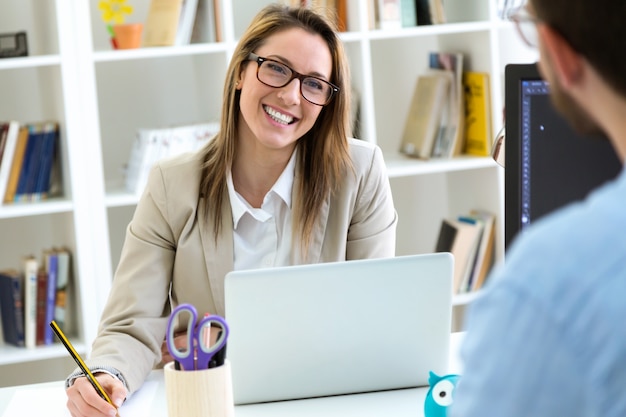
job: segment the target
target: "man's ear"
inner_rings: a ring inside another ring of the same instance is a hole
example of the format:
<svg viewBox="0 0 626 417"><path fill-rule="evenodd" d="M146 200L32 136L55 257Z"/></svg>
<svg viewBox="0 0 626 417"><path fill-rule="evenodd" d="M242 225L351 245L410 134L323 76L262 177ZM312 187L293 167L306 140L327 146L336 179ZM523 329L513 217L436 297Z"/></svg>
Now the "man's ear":
<svg viewBox="0 0 626 417"><path fill-rule="evenodd" d="M557 31L545 24L539 24L537 29L543 44L544 53L548 54L551 67L562 87L569 88L574 83L578 81L583 72L584 67L582 56L576 51L571 46Z"/></svg>

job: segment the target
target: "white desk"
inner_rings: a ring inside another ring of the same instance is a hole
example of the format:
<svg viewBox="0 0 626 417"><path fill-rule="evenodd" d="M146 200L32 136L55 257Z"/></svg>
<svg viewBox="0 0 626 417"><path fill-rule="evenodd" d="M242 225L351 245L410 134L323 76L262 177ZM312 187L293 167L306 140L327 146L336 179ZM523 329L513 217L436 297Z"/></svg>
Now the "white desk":
<svg viewBox="0 0 626 417"><path fill-rule="evenodd" d="M330 397L238 406L235 409L236 417L338 417L375 417L392 415L396 417L418 417L423 416L423 402L428 388L414 388L359 394L334 396ZM149 376L148 381L153 381L157 387L148 415L152 417L167 417L167 406L165 398L165 390L163 378L163 371L153 371ZM62 386L63 381L38 384L10 387L0 389L0 417L4 417L4 413L15 393L21 389L44 389ZM458 349L464 333L452 333L450 358L449 373L462 373L462 367L458 357ZM131 415L124 415L122 406L119 413L123 417L134 417Z"/></svg>

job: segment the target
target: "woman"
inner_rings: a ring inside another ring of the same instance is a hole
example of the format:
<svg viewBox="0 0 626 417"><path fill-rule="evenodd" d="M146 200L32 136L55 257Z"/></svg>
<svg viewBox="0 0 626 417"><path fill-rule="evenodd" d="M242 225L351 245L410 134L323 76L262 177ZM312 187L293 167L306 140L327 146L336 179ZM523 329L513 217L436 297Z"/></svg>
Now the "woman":
<svg viewBox="0 0 626 417"><path fill-rule="evenodd" d="M349 138L349 72L341 41L326 20L310 10L270 4L257 15L237 45L227 73L220 133L198 154L189 154L158 163L153 169L146 188L127 231L123 252L88 364L117 405L138 388L161 359L161 347L171 306L190 302L200 311L224 315L224 276L231 270L394 256L397 218L380 149L370 144ZM68 407L74 416L110 414L116 410L98 396L85 378L68 377Z"/></svg>

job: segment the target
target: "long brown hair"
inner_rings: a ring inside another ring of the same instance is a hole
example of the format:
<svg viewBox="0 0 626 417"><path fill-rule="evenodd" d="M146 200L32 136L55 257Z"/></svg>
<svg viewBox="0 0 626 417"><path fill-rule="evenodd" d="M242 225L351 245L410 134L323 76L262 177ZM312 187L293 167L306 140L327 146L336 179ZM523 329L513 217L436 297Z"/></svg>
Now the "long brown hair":
<svg viewBox="0 0 626 417"><path fill-rule="evenodd" d="M349 119L350 109L350 81L349 70L342 42L337 35L336 28L320 14L308 8L295 8L278 4L271 4L260 11L240 39L232 57L227 73L224 89L220 131L205 149L200 187L200 194L207 215L211 216L217 233L221 232L221 207L227 192L226 177L234 159L238 127L240 91L236 89L236 84L250 53L259 48L269 36L291 28L301 28L311 33L319 34L327 44L332 58L331 82L341 89L331 102L323 108L313 127L298 140L298 166L300 171L295 176L300 180L294 184L301 199L294 201L293 212L294 242L299 242L304 255L308 246L321 207L326 198L335 191L351 166L347 138L351 135Z"/></svg>

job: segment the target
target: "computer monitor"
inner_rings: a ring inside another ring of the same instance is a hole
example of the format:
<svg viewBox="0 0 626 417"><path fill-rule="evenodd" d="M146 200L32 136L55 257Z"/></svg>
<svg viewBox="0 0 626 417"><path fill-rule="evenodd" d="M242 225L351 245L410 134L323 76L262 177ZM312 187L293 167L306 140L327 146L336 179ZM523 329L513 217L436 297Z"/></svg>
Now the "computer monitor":
<svg viewBox="0 0 626 417"><path fill-rule="evenodd" d="M505 250L509 247L514 237L537 219L570 202L582 199L594 188L617 175L622 166L609 142L604 138L583 136L575 132L565 119L554 109L549 97L549 84L541 78L536 64L510 64L505 67L505 124L506 128L505 145Z"/></svg>

